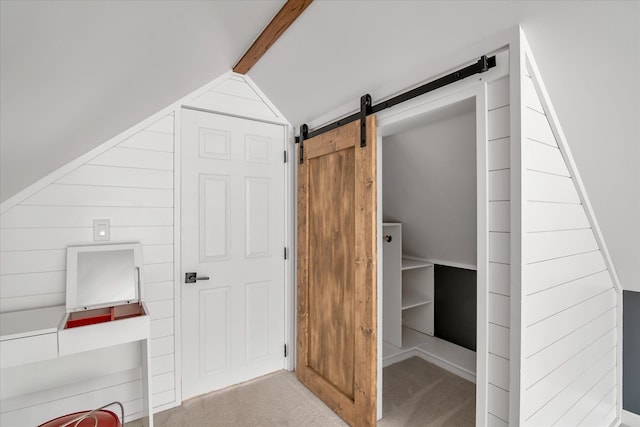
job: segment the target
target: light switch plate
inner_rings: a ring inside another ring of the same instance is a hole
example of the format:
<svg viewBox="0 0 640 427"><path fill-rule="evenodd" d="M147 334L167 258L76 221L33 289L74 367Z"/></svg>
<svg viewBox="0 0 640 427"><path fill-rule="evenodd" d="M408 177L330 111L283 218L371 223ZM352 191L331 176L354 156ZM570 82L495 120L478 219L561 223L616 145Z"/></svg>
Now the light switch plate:
<svg viewBox="0 0 640 427"><path fill-rule="evenodd" d="M95 219L93 222L93 241L110 241L110 219Z"/></svg>

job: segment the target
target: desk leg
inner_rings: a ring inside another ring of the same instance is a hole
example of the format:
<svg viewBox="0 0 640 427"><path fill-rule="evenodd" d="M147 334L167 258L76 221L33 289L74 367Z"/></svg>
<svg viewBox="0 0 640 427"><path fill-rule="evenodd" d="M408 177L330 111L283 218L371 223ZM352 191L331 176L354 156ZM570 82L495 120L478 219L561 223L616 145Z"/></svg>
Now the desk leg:
<svg viewBox="0 0 640 427"><path fill-rule="evenodd" d="M151 368L151 359L150 355L151 347L151 342L149 338L141 340L142 375L143 408L143 413L146 414L147 427L153 427L153 414L151 380L150 370ZM143 419L143 425L144 423L144 417Z"/></svg>

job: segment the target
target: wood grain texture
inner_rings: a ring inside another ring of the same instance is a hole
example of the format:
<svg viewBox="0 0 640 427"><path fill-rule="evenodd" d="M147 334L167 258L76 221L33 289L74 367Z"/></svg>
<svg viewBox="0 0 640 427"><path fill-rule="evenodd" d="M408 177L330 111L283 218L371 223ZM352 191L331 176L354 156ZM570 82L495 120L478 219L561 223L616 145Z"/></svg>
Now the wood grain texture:
<svg viewBox="0 0 640 427"><path fill-rule="evenodd" d="M352 426L373 426L376 422L377 319L376 270L376 132L375 117L368 117L367 122L367 147L359 147L359 122L352 123L304 142L304 162L298 166L298 216L297 363L296 372L299 379L323 401Z"/></svg>
<svg viewBox="0 0 640 427"><path fill-rule="evenodd" d="M242 74L246 74L258 61L277 40L308 6L313 0L288 0L276 15L241 58L238 63L234 66L233 71Z"/></svg>
<svg viewBox="0 0 640 427"><path fill-rule="evenodd" d="M308 160L309 164L309 260L309 328L311 332L309 339L309 366L330 382L343 393L353 399L353 371L355 330L354 325L355 267L355 202L354 198L355 180L355 146Z"/></svg>
<svg viewBox="0 0 640 427"><path fill-rule="evenodd" d="M367 144L365 148L356 147L356 187L355 191L356 207L356 335L355 385L356 419L353 425L364 426L376 426L377 378L377 219L377 174L377 128L375 115L366 118L366 128Z"/></svg>

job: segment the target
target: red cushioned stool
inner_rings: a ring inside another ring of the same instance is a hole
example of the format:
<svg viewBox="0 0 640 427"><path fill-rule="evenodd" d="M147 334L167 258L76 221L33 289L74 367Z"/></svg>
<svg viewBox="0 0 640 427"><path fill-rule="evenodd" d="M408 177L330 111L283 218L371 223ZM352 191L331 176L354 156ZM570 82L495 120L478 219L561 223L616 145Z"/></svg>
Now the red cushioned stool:
<svg viewBox="0 0 640 427"><path fill-rule="evenodd" d="M122 422L124 422L124 410L123 405L119 402L113 402L102 407L89 411L83 411L65 415L49 421L37 427L122 427ZM121 417L120 420L114 412L104 409L113 405L117 405L120 407Z"/></svg>

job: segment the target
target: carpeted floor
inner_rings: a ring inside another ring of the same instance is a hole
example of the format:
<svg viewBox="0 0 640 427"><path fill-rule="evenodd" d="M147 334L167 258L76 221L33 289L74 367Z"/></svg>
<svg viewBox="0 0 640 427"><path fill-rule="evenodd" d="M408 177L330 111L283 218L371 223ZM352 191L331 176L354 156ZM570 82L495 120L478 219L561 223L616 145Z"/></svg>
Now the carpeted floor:
<svg viewBox="0 0 640 427"><path fill-rule="evenodd" d="M154 420L155 427L256 426L316 426L320 427L346 426L346 424L297 380L292 372L281 371L240 385L185 401L182 406L156 414ZM415 426L426 427L462 427L475 425L475 385L421 359L414 357L383 369L383 419L378 422L378 426L385 427ZM126 427L139 427L141 422L126 423Z"/></svg>
<svg viewBox="0 0 640 427"><path fill-rule="evenodd" d="M381 427L398 427L402 426L411 427L458 427L475 426L475 384L463 379L417 357L414 357L384 368L383 373L383 417L377 424Z"/></svg>

